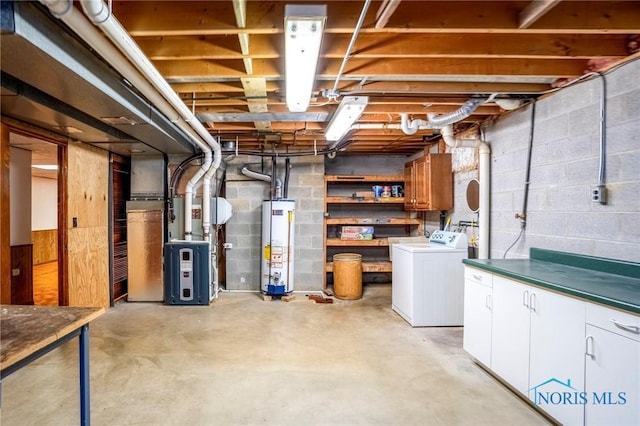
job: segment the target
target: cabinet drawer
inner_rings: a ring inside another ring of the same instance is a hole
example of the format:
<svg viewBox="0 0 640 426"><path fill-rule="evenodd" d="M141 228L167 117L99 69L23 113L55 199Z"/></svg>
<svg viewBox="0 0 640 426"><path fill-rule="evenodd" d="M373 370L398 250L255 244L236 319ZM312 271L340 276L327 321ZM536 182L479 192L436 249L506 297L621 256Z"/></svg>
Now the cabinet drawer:
<svg viewBox="0 0 640 426"><path fill-rule="evenodd" d="M586 323L635 340L640 342L640 316L601 306L590 303L588 302L586 312Z"/></svg>
<svg viewBox="0 0 640 426"><path fill-rule="evenodd" d="M472 281L492 288L493 275L489 272L484 271L479 269L468 267L465 266L465 280Z"/></svg>

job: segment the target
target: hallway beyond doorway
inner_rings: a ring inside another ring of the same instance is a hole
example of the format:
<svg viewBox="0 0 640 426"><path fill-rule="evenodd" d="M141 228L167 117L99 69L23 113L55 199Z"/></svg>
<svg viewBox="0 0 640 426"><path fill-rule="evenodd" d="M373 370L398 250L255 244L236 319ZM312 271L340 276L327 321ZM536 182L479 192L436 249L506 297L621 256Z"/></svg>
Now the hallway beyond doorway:
<svg viewBox="0 0 640 426"><path fill-rule="evenodd" d="M58 306L58 260L32 266L33 268L33 296L35 305L46 306Z"/></svg>

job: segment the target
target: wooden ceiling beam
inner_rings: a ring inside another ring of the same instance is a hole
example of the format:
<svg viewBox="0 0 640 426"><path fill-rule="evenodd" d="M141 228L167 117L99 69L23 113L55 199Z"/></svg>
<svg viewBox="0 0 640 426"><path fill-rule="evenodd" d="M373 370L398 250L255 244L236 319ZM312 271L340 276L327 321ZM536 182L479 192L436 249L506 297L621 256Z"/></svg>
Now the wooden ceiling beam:
<svg viewBox="0 0 640 426"><path fill-rule="evenodd" d="M368 106L377 105L381 106L388 105L415 105L423 108L427 108L433 105L443 105L458 106L463 102L467 100L469 96L449 97L438 97L414 96L410 97L392 96L370 96ZM213 107L217 107L230 105L245 106L252 101L262 100L269 105L282 107L282 111L286 111L284 104L284 100L266 94L262 96L257 96L253 99L243 99L239 97L229 97L213 98L199 97L196 93L195 104L196 108ZM180 97L189 105L193 105L193 99L192 94L184 94ZM312 104L310 111L315 109Z"/></svg>
<svg viewBox="0 0 640 426"><path fill-rule="evenodd" d="M427 93L432 94L442 93L447 94L507 93L520 94L536 94L547 90L550 88L549 84L539 83L521 83L517 82L513 83L503 82L476 82L462 81L458 82L436 81L412 81L408 79L405 81L377 81L374 79L369 79L361 86L357 81L343 82L339 88L342 92L347 92L352 91L363 94L380 92L390 95L399 96L404 93L411 94Z"/></svg>
<svg viewBox="0 0 640 426"><path fill-rule="evenodd" d="M627 36L614 34L598 35L569 35L515 34L508 37L498 34L362 34L355 43L351 57L360 59L396 57L427 58L468 57L561 59L565 58L588 59L596 57L613 58L627 56ZM150 60L154 61L169 60L196 60L200 59L225 60L250 58L255 59L276 59L281 57L283 41L281 36L254 35L251 39L251 53L243 54L239 43L231 37L140 37L135 40ZM323 40L322 58L341 59L350 40L350 36L341 34L326 34Z"/></svg>
<svg viewBox="0 0 640 426"><path fill-rule="evenodd" d="M587 61L580 59L555 60L547 59L503 59L499 61L485 58L468 59L458 58L413 59L409 58L390 58L386 59L353 59L349 61L343 74L343 78L369 78L394 76L411 80L411 76L445 75L462 76L539 76L551 78L562 77L573 77L582 75L587 67ZM246 75L242 61L222 61L199 60L195 61L157 61L153 64L166 79L176 79L188 76L195 78L206 78L213 76L220 78L240 78ZM253 65L255 77L278 78L282 75L281 64L266 60L255 60ZM337 75L341 61L334 59L320 61L317 74L321 78L332 79Z"/></svg>
<svg viewBox="0 0 640 426"><path fill-rule="evenodd" d="M432 105L426 106L418 104L398 104L386 105L368 104L360 120L366 120L368 116L388 114L398 116L402 113L421 115L425 115L431 113L443 114L455 111L459 107L452 105ZM241 105L196 105L195 114L228 114L253 112L257 113L268 112L266 111L251 111L251 104L247 109L247 104ZM473 114L478 115L489 115L498 113L501 111L500 107L494 104L486 104L478 107ZM269 112L275 114L279 113L284 114L289 112L285 105L281 104L270 105ZM322 107L311 108L307 109L307 113L320 112L324 112L329 109ZM329 114L332 114L335 109L334 107Z"/></svg>
<svg viewBox="0 0 640 426"><path fill-rule="evenodd" d="M447 75L460 76L539 76L550 77L565 76L569 77L582 75L587 67L587 60L569 59L560 61L547 59L502 59L498 61L493 59L481 58L470 59L462 58L439 58L427 59L405 58L370 59L369 60L353 59L349 61L343 75L347 78L360 77L374 78L380 76L394 75L411 80L411 76ZM336 75L337 65L334 60L324 60L318 68L318 75L322 77L330 77Z"/></svg>
<svg viewBox="0 0 640 426"><path fill-rule="evenodd" d="M245 103L248 107L249 112L254 113L266 113L268 110L268 106L266 100L266 83L264 78L241 78L245 93L248 99ZM268 130L271 126L271 121L255 121L254 126L260 130Z"/></svg>
<svg viewBox="0 0 640 426"><path fill-rule="evenodd" d="M371 8L366 17L362 33L383 31L404 33L419 32L552 33L562 34L605 33L631 34L640 32L640 11L635 1L566 1L559 4L527 28L519 29L520 21L521 3L512 1L469 1L465 2L439 1L422 2L406 1L400 4L383 29L375 29L375 13ZM273 1L252 1L247 4L247 26L243 29L236 26L232 2L175 2L122 1L113 3L114 15L133 36L210 35L227 35L245 32L251 34L267 34L282 33L285 2ZM328 18L325 33L352 33L363 3L354 1L328 2Z"/></svg>
<svg viewBox="0 0 640 426"><path fill-rule="evenodd" d="M339 87L339 91L359 91L363 94L379 92L394 96L428 94L455 94L502 93L525 94L536 94L546 91L551 87L547 84L536 83L474 82L402 81L381 81L369 80L361 87L358 81L342 81ZM171 83L172 88L182 97L190 99L195 94L198 98L222 96L243 96L244 92L239 80L235 82ZM280 83L276 81L266 81L267 93L272 94L280 90ZM318 91L331 88L334 83L327 81L316 82L315 87Z"/></svg>

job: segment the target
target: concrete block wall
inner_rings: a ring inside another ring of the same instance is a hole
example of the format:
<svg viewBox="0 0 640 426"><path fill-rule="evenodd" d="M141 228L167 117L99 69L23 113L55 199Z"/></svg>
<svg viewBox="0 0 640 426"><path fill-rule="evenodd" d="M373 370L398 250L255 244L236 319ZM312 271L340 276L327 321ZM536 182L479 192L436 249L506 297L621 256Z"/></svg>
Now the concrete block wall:
<svg viewBox="0 0 640 426"><path fill-rule="evenodd" d="M260 274L262 250L261 234L262 226L262 201L269 198L269 183L248 178L241 174L240 170L247 164L250 170L261 171L260 157L239 156L230 161L227 167L226 188L226 198L233 206L234 214L226 226L226 242L232 243L233 248L226 251L226 290L259 291L261 282ZM294 255L295 262L294 283L294 291L321 290L323 281L323 231L324 156L319 156L291 157L292 168L290 172L288 198L296 201ZM277 176L284 181L284 158L278 160ZM271 158L264 158L265 171L270 174Z"/></svg>
<svg viewBox="0 0 640 426"><path fill-rule="evenodd" d="M606 73L606 175L607 203L603 205L591 202L591 188L598 184L600 140L600 102L603 84L602 79L597 78L574 85L538 100L535 110L526 232L507 253L506 258L528 257L530 246L640 262L640 227L634 225L640 220L640 86L637 79L640 74L640 60ZM486 131L486 138L491 147L491 225L490 258L501 258L520 233L521 223L514 215L522 212L528 147L531 128L532 106L527 106L500 119ZM456 185L456 214L459 195Z"/></svg>
<svg viewBox="0 0 640 426"><path fill-rule="evenodd" d="M361 155L355 156L338 154L334 159L326 159L326 164L325 166L327 175L336 175L340 174L347 175L402 175L404 172L404 164L408 161L409 157L396 155L392 156L368 155Z"/></svg>

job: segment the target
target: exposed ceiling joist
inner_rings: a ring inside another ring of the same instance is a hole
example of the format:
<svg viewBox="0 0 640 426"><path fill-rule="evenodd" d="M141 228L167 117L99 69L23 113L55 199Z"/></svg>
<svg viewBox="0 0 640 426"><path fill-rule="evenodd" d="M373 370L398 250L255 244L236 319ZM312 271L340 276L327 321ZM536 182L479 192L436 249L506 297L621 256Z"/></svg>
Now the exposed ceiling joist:
<svg viewBox="0 0 640 426"><path fill-rule="evenodd" d="M407 136L400 128L400 113L425 120L428 113L445 114L456 111L467 99L492 96L526 102L589 74L633 59L640 30L640 7L638 1L543 0L449 1L349 0L327 1L327 19L313 90L313 98L306 115L291 115L284 104L284 11L287 1L160 1L113 1L114 15L184 101L214 135L239 137L239 149L262 149L273 141L290 149L325 148L324 129L343 96L369 96L368 105L356 124L362 125L348 134L346 153L374 153L378 151L409 154L423 147L438 132L426 129ZM455 124L457 132L493 119L505 112L494 101L480 105L470 116ZM362 15L362 26L352 44L353 33ZM3 61L2 70L11 68L11 61ZM348 50L348 61L341 67Z"/></svg>

